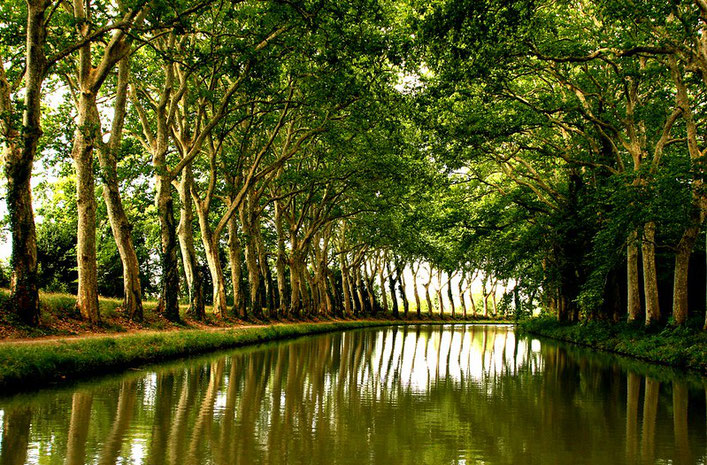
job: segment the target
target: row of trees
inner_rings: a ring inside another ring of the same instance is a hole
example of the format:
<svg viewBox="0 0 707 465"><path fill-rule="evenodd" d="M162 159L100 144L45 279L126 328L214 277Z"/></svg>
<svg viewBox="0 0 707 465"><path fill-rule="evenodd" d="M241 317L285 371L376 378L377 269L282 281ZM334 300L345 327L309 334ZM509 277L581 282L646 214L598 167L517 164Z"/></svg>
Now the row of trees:
<svg viewBox="0 0 707 465"><path fill-rule="evenodd" d="M60 281L71 290L75 273L77 306L85 320L99 322L98 288L122 275L123 310L133 319L141 320L144 292L157 288L161 311L169 320L179 320L180 289L184 289L192 317L203 319L207 300L218 316L261 317L267 308L271 316L374 312L380 307L373 293L373 279L387 272L393 296L401 288L401 271L362 235L374 222L371 213L391 209L391 198L407 196L411 182L399 182L419 159L401 148L402 126L394 109L406 106L405 97L394 88L406 36L396 37L399 27L388 3L351 1L346 3L185 1L167 5L146 0L131 2L76 2L11 2L2 7L3 25L0 52L0 119L7 185L8 220L12 239L12 305L23 321L34 326L39 320L38 284ZM42 160L48 182L42 194L39 255L31 191L31 179L36 157Z"/></svg>
<svg viewBox="0 0 707 465"><path fill-rule="evenodd" d="M694 259L707 209L705 187L705 84L707 76L707 6L701 1L649 2L609 1L469 2L453 0L429 7L421 27L424 84L416 101L421 143L452 180L436 203L439 224L426 229L445 245L448 266L467 261L501 279L515 279L521 289L521 298L556 314L560 320L576 321L581 318L629 319L651 325L669 320L680 326L704 307L704 264Z"/></svg>

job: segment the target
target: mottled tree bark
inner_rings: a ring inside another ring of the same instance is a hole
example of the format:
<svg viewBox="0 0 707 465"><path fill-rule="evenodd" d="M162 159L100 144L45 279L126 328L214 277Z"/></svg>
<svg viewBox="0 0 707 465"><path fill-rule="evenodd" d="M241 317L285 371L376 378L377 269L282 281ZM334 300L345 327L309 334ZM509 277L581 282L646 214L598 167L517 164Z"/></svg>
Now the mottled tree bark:
<svg viewBox="0 0 707 465"><path fill-rule="evenodd" d="M238 232L238 221L233 214L228 222L228 237L229 260L231 274L233 297L233 313L242 318L246 318L246 307L241 287L242 275L242 249Z"/></svg>
<svg viewBox="0 0 707 465"><path fill-rule="evenodd" d="M46 32L45 12L50 3L44 0L27 0L27 18L24 83L24 106L21 132L14 125L14 108L11 97L12 91L5 75L3 60L0 59L0 122L5 145L4 168L7 183L7 203L10 231L12 239L12 251L11 264L13 271L11 286L11 300L14 311L24 323L35 327L39 322L40 308L37 281L37 264L36 233L32 203L31 186L31 176L39 139L41 135L41 107L42 85L46 75L47 63L45 54Z"/></svg>
<svg viewBox="0 0 707 465"><path fill-rule="evenodd" d="M286 237L283 222L283 207L281 201L276 201L274 216L277 238L277 250L276 263L277 281L279 297L279 303L278 314L285 315L289 306L289 297L287 289L286 276L286 270L287 262L285 246Z"/></svg>
<svg viewBox="0 0 707 465"><path fill-rule="evenodd" d="M178 186L178 190L180 201L180 217L177 232L181 253L182 261L189 297L188 315L197 320L203 320L205 316L205 302L202 283L202 278L194 244L193 216L193 200L191 196L191 185L193 181L193 175L191 165L187 165L183 170Z"/></svg>
<svg viewBox="0 0 707 465"><path fill-rule="evenodd" d="M688 314L688 274L690 257L691 255L700 230L699 226L693 225L686 229L677 247L675 254L674 280L673 293L673 315L676 325L683 325L687 322Z"/></svg>
<svg viewBox="0 0 707 465"><path fill-rule="evenodd" d="M411 268L413 280L414 296L416 305L416 309L417 317L420 318L421 316L421 301L418 289L418 273L420 268L420 264L418 262L417 265L417 267L415 263L411 264Z"/></svg>
<svg viewBox="0 0 707 465"><path fill-rule="evenodd" d="M120 148L126 107L129 66L128 58L123 58L119 64L118 69L118 80L110 139L108 144L99 146L98 155L103 183L103 197L106 204L110 225L122 263L124 292L123 309L132 320L139 321L143 319L142 295L139 264L131 234L132 229L122 204L117 173L117 154Z"/></svg>
<svg viewBox="0 0 707 465"><path fill-rule="evenodd" d="M641 304L639 282L638 259L637 231L630 232L627 248L627 286L628 290L627 295L627 310L628 314L627 319L629 322L636 321L640 315L641 311Z"/></svg>
<svg viewBox="0 0 707 465"><path fill-rule="evenodd" d="M658 290L658 282L655 253L655 242L656 226L654 222L649 222L644 225L644 229L642 245L644 289L646 313L645 318L645 323L647 326L659 322L661 317Z"/></svg>
<svg viewBox="0 0 707 465"><path fill-rule="evenodd" d="M180 321L178 298L179 291L178 254L178 242L176 236L176 231L173 208L173 199L171 193L171 184L168 176L162 174L158 171L156 176L157 190L156 200L160 226L162 281L160 303L160 310L169 321Z"/></svg>
<svg viewBox="0 0 707 465"><path fill-rule="evenodd" d="M99 125L96 104L96 95L90 88L82 87L78 105L77 128L74 135L72 155L76 172L77 206L77 215L78 225L76 250L78 265L78 285L77 306L83 318L93 323L97 323L100 319L98 302L97 279L96 230L96 216L95 183L93 168L93 150L99 135Z"/></svg>

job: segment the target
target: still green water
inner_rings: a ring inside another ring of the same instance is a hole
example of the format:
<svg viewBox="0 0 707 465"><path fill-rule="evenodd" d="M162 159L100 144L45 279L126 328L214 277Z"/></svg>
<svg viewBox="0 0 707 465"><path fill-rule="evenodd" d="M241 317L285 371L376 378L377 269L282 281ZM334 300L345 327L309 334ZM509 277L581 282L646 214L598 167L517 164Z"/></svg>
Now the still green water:
<svg viewBox="0 0 707 465"><path fill-rule="evenodd" d="M0 464L212 464L544 464L705 463L706 451L705 384L701 378L515 335L511 327L454 325L375 328L328 334L210 355L54 389L0 399Z"/></svg>

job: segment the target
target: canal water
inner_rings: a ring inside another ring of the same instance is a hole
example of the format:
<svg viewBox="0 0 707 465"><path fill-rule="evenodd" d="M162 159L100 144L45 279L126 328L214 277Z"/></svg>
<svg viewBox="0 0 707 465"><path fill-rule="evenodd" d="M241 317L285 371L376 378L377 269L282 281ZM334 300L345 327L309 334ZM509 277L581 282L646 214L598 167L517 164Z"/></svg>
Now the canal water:
<svg viewBox="0 0 707 465"><path fill-rule="evenodd" d="M704 463L707 453L705 399L707 385L701 377L514 334L512 326L422 325L363 329L327 334L219 353L31 393L0 398L0 465L29 463L46 464L378 464L600 464Z"/></svg>

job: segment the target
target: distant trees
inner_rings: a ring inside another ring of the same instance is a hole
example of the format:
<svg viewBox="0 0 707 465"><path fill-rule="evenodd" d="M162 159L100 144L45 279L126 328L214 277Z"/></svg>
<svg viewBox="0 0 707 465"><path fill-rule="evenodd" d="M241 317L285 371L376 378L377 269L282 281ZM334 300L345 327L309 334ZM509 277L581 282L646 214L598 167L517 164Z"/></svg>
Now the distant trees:
<svg viewBox="0 0 707 465"><path fill-rule="evenodd" d="M429 103L420 118L436 136L428 139L436 157L457 171L450 199L476 199L467 205L456 203L461 219L455 220L464 242L474 246L476 259L484 259L497 277L521 279L527 296L539 288L542 306L564 321L585 318L617 318L622 312L629 321L643 317L646 326L671 319L680 326L688 320L689 265L705 216L702 122L704 49L701 39L705 10L701 2L683 1L664 5L646 1L639 6L620 0L605 2L516 2L509 4L488 0L469 10L461 7L462 2L448 2L429 16L423 27L425 52L432 69L426 96L420 101ZM672 300L661 296L672 285Z"/></svg>

